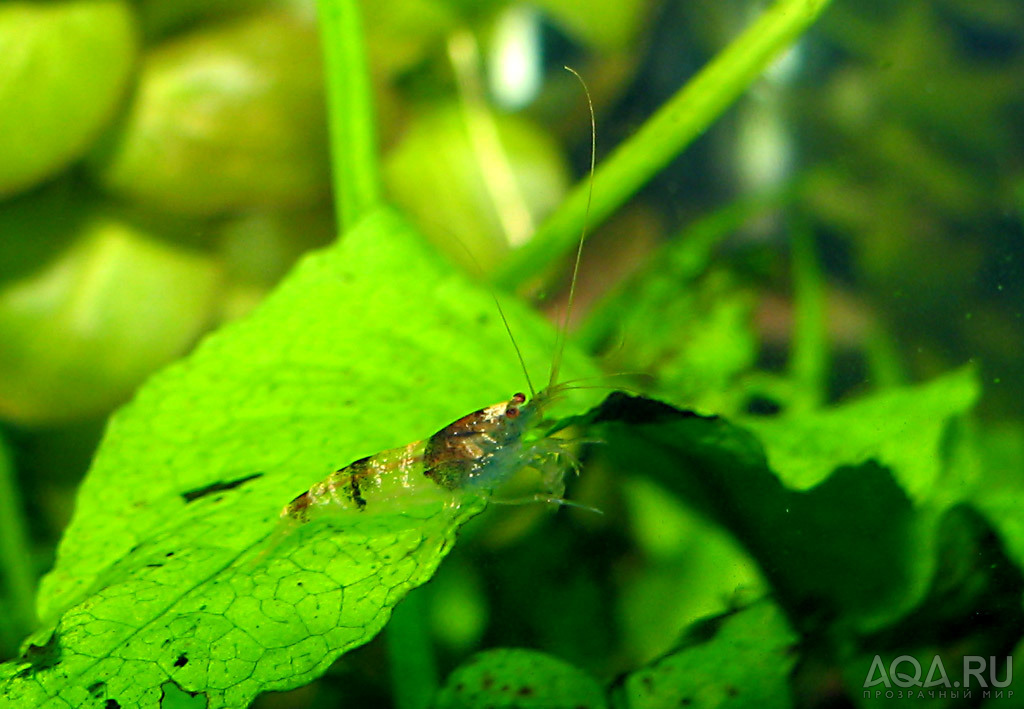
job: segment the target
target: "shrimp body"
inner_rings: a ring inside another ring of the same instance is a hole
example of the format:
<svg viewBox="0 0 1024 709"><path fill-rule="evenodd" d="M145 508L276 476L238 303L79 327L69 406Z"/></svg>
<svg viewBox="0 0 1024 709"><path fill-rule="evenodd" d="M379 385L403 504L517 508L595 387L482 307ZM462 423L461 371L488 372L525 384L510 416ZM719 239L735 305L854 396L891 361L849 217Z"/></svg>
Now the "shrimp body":
<svg viewBox="0 0 1024 709"><path fill-rule="evenodd" d="M357 511L366 511L368 507L367 498L374 500L373 510L380 506L378 502L381 498L392 501L404 491L407 497L420 496L426 491L417 479L417 471L421 470L425 446L425 441L417 441L401 447L387 450L355 461L331 474L296 497L284 507L280 515L282 519L305 522L323 513L338 509L349 509Z"/></svg>
<svg viewBox="0 0 1024 709"><path fill-rule="evenodd" d="M293 499L281 512L281 519L305 522L320 514L344 509L359 512L392 511L396 508L421 503L456 505L463 495L488 495L499 485L523 468L532 465L541 471L550 492L560 494L563 443L555 439L543 439L527 443L526 436L540 422L543 406L549 398L544 391L527 404L525 394L518 393L508 400L491 405L460 418L426 439L360 459L334 472Z"/></svg>

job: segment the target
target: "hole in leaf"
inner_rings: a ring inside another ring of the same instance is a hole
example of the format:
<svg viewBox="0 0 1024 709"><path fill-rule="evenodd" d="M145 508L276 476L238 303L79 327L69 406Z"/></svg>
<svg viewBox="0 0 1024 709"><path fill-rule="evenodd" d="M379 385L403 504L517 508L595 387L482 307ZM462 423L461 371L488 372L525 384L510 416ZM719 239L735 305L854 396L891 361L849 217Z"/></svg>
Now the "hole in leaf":
<svg viewBox="0 0 1024 709"><path fill-rule="evenodd" d="M263 473L259 472L234 480L226 482L218 482L199 488L181 493L181 496L186 503L190 503L201 498L215 493L234 489L252 480L262 477Z"/></svg>

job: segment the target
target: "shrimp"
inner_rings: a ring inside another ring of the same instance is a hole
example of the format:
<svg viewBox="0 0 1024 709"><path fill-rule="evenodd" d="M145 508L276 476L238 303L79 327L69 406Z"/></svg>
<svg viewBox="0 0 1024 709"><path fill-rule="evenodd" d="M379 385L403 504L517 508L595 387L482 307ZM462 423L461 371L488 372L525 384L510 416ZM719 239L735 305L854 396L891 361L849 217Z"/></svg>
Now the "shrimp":
<svg viewBox="0 0 1024 709"><path fill-rule="evenodd" d="M570 448L572 442L549 436L532 436L543 426L545 410L569 385L557 381L586 233L585 222L577 248L564 317L557 334L548 385L535 392L521 352L496 295L494 301L522 366L531 396L518 392L508 399L467 414L425 439L362 458L334 472L294 498L281 510L280 519L301 524L323 514L342 509L363 513L389 512L419 503L457 506L467 495L489 497L498 486L523 468L531 467L540 472L545 493L529 498L568 504L562 497L565 468L578 469L578 463ZM566 66L583 84L590 112L592 144L587 214L592 197L596 147L596 131L593 105L585 83L576 71Z"/></svg>
<svg viewBox="0 0 1024 709"><path fill-rule="evenodd" d="M441 429L427 439L362 458L336 471L293 499L280 513L282 519L305 523L325 510L348 509L360 512L390 512L398 504L404 508L417 502L444 502L457 505L459 495L488 495L503 482L525 467L533 467L541 473L546 494L536 498L560 501L566 467L576 468L578 463L569 448L573 443L560 438L544 437L530 442L528 434L542 423L544 409L560 393L561 387L546 387L529 401L524 393L516 393L507 401L499 402L462 417Z"/></svg>

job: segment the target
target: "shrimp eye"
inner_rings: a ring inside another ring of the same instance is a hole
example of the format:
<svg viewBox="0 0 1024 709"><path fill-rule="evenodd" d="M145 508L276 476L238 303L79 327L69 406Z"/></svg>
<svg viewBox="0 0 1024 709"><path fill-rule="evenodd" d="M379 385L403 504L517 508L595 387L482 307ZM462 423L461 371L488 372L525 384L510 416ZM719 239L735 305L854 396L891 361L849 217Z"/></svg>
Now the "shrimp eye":
<svg viewBox="0 0 1024 709"><path fill-rule="evenodd" d="M515 418L519 415L520 411L518 407L514 406L510 406L506 408L505 414L507 418Z"/></svg>
<svg viewBox="0 0 1024 709"><path fill-rule="evenodd" d="M523 404L526 400L526 395L521 392L513 394L512 401L517 404Z"/></svg>

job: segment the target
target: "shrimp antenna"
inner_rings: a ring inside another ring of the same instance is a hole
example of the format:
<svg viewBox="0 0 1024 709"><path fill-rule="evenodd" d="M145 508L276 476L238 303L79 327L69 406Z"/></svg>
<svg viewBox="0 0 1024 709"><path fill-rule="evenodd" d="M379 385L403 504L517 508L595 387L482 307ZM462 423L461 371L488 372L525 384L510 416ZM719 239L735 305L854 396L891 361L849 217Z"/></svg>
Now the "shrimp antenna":
<svg viewBox="0 0 1024 709"><path fill-rule="evenodd" d="M535 397L536 392L533 384L521 350L516 340L511 327L506 316L496 293L493 289L489 288L490 294L494 302L505 329L508 335L517 356L527 383L531 400ZM466 243L452 233L453 238L462 248L468 256L480 274L485 272L476 257Z"/></svg>
<svg viewBox="0 0 1024 709"><path fill-rule="evenodd" d="M514 348L518 358L530 392L531 401L537 395L533 384L521 350L514 336L511 328L502 308L499 299L493 291L491 294L508 335Z"/></svg>
<svg viewBox="0 0 1024 709"><path fill-rule="evenodd" d="M555 352L552 364L548 386L552 388L556 384L567 338L568 327L573 305L577 280L592 202L596 159L596 122L594 109L590 93L586 83L578 72L569 66L562 67L573 75L579 80L585 94L590 115L591 131L591 146L590 169L587 202L579 241L576 252L567 302L561 325L556 335Z"/></svg>

